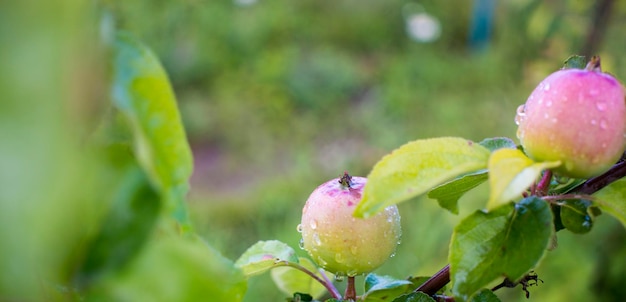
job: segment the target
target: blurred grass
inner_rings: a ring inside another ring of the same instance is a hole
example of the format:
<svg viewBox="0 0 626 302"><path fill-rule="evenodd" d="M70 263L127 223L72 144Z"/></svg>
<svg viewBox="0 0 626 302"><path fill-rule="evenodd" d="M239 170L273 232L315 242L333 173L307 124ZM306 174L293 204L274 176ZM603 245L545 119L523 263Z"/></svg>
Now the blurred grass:
<svg viewBox="0 0 626 302"><path fill-rule="evenodd" d="M412 43L404 30L403 8L409 1L345 1L334 3L310 0L294 1L267 0L241 6L229 1L189 2L184 3L137 1L132 4L105 0L103 7L115 15L119 26L137 34L159 53L172 77L195 153L196 169L192 182L191 213L199 231L230 258L235 259L249 246L259 240L279 239L297 248L299 237L295 229L300 219L300 210L310 192L319 184L348 170L355 175L366 175L376 161L389 151L410 140L438 136L461 136L478 141L486 137L501 136L515 137L514 117L516 108L544 76L559 68L563 60L580 49L591 22L591 2L544 3L540 1L514 1L497 4L491 45L483 51L473 51L467 47L470 2L463 2L451 10L448 3L421 1L422 8L441 20L442 38L431 44ZM397 255L377 272L399 277L433 274L446 263L448 241L453 227L468 210L457 217L439 208L434 201L419 198L400 206L405 234ZM542 301L586 301L591 300L595 250L602 244L595 241L617 227L610 218L603 217L590 236L560 235L560 247L551 252L537 271L546 284L531 289L533 298ZM622 54L626 40L620 28L625 25L626 5L620 3L600 51L605 69L624 79L626 75L626 61ZM252 278L246 301L278 301L284 299L267 276ZM464 198L462 208L469 209L483 205L485 187ZM521 289L501 291L508 301L525 300Z"/></svg>

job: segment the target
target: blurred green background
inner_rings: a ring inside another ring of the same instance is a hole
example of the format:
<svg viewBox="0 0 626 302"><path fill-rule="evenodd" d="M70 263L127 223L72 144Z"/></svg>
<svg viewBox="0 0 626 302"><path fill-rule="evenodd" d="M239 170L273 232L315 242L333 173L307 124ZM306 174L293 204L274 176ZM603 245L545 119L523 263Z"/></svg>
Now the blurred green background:
<svg viewBox="0 0 626 302"><path fill-rule="evenodd" d="M83 165L80 144L94 131L107 106L107 65L99 45L102 34L117 28L131 32L155 51L171 77L194 154L195 164L189 206L197 231L228 258L235 259L257 240L278 239L297 248L299 239L296 229L305 200L317 185L344 172L365 176L380 157L409 140L438 136L460 136L477 141L494 136L515 137L514 113L541 79L560 67L562 61L572 54L600 54L604 70L626 80L626 3L622 1L548 1L526 0L494 1L362 1L279 0L95 1L88 3L65 0L47 3L0 4L0 91L1 185L0 235L11 238L10 230L26 222L35 235L27 244L37 252L23 259L46 259L51 273L66 263L43 252L47 246L81 244L59 241L59 231L90 233L90 219L99 217L97 209L73 207L64 190L77 190L76 199L89 198L89 178ZM626 296L622 283L626 275L626 231L605 214L587 237L560 232L557 250L550 251L536 271L544 283L531 289L531 299L538 301L611 301ZM396 256L375 272L400 278L412 275L431 275L446 264L447 247L453 226L469 211L485 202L485 186L463 198L459 217L442 210L431 200L420 198L400 205L404 234ZM281 301L285 299L267 275L251 278L245 301ZM31 199L60 199L51 207L22 207L26 216L16 215L9 200L27 191ZM420 27L439 26L440 32L427 42L406 30L414 16L427 17ZM520 288L497 292L506 301L526 300ZM75 213L72 223L54 217L61 211ZM490 6L494 10L486 31L477 18L488 16ZM609 4L610 15L599 14L599 7ZM23 246L7 249L18 256ZM5 270L12 261L0 261Z"/></svg>

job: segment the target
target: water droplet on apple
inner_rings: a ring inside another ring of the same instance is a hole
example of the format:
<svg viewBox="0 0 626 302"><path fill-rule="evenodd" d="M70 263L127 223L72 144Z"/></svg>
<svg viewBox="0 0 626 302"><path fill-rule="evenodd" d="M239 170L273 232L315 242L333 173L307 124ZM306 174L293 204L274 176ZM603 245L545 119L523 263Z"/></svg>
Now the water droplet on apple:
<svg viewBox="0 0 626 302"><path fill-rule="evenodd" d="M589 122L593 125L597 125L597 121L594 119L593 119Z"/></svg>
<svg viewBox="0 0 626 302"><path fill-rule="evenodd" d="M550 89L550 85L551 84L547 83L543 86L543 90L545 91L549 91Z"/></svg>
<svg viewBox="0 0 626 302"><path fill-rule="evenodd" d="M355 277L357 275L357 271L353 270L348 272L347 271L347 276L350 277Z"/></svg>
<svg viewBox="0 0 626 302"><path fill-rule="evenodd" d="M316 232L314 232L313 235L313 241L315 245L320 246L321 244L321 240L318 233Z"/></svg>
<svg viewBox="0 0 626 302"><path fill-rule="evenodd" d="M345 277L345 273L343 272L336 272L335 275L335 281L340 282L342 282L343 281Z"/></svg>
<svg viewBox="0 0 626 302"><path fill-rule="evenodd" d="M336 253L335 256L335 261L338 263L343 263L345 260L345 258L342 253Z"/></svg>
<svg viewBox="0 0 626 302"><path fill-rule="evenodd" d="M515 123L518 125L520 125L524 120L526 116L525 109L525 104L518 106L517 111L516 109Z"/></svg>
<svg viewBox="0 0 626 302"><path fill-rule="evenodd" d="M552 105L552 101L550 100L549 100L546 102L546 106L549 107L553 106Z"/></svg>
<svg viewBox="0 0 626 302"><path fill-rule="evenodd" d="M354 255L356 255L358 251L358 248L356 246L352 246L350 249L351 253Z"/></svg>
<svg viewBox="0 0 626 302"><path fill-rule="evenodd" d="M605 111L607 108L607 104L603 102L600 102L596 103L596 108L600 111Z"/></svg>
<svg viewBox="0 0 626 302"><path fill-rule="evenodd" d="M299 242L299 246L301 250L302 248L304 251L304 240L302 237Z"/></svg>
<svg viewBox="0 0 626 302"><path fill-rule="evenodd" d="M296 229L297 229L298 232L301 233L303 232L303 228L302 224L298 224Z"/></svg>
<svg viewBox="0 0 626 302"><path fill-rule="evenodd" d="M310 225L311 229L315 230L317 227L317 221L314 219L313 219L310 221Z"/></svg>
<svg viewBox="0 0 626 302"><path fill-rule="evenodd" d="M608 124L607 124L606 120L602 119L600 122L600 128L602 129L606 129L608 128Z"/></svg>

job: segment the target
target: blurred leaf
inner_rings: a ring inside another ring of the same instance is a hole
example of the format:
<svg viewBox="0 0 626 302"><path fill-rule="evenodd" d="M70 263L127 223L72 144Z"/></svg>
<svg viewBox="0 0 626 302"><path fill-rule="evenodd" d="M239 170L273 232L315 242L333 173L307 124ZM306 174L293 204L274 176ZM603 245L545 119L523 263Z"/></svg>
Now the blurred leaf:
<svg viewBox="0 0 626 302"><path fill-rule="evenodd" d="M422 292L414 292L416 293L412 293L404 295L403 295L393 300L393 302L436 302L433 298L426 294Z"/></svg>
<svg viewBox="0 0 626 302"><path fill-rule="evenodd" d="M592 204L589 200L576 199L574 200L565 200L560 202L560 220L563 226L574 233L581 234L589 232L592 228L595 217L591 208Z"/></svg>
<svg viewBox="0 0 626 302"><path fill-rule="evenodd" d="M500 149L493 152L489 160L488 168L489 172L490 196L487 206L489 210L520 197L523 192L534 183L544 169L552 168L560 165L560 162L548 162L536 163L525 155L522 151L515 149Z"/></svg>
<svg viewBox="0 0 626 302"><path fill-rule="evenodd" d="M160 196L155 192L143 171L137 166L132 165L122 175L111 209L104 221L102 228L97 236L88 248L86 259L78 275L80 285L85 285L98 276L120 268L138 253L150 235L159 215L160 203Z"/></svg>
<svg viewBox="0 0 626 302"><path fill-rule="evenodd" d="M575 55L573 55L569 57L564 61L563 69L583 69L586 67L587 63L585 56Z"/></svg>
<svg viewBox="0 0 626 302"><path fill-rule="evenodd" d="M404 293L412 283L407 280L401 280L393 278L389 276L382 276L370 273L365 277L365 292L363 295L363 301L365 302L369 301L373 302L378 301L391 301L398 296Z"/></svg>
<svg viewBox="0 0 626 302"><path fill-rule="evenodd" d="M188 190L188 180L192 172L193 165L191 153L176 102L175 96L166 73L155 55L146 47L127 34L117 34L114 50L113 79L112 97L115 105L123 114L127 118L132 129L134 141L134 152L139 162L148 174L151 181L161 192L166 201L166 208L170 211L183 211L184 197ZM178 220L185 220L179 215Z"/></svg>
<svg viewBox="0 0 626 302"><path fill-rule="evenodd" d="M454 214L458 214L458 200L466 193L484 182L488 179L488 173L486 169L466 174L454 180L439 186L430 191L427 196L432 199L436 199L441 207L448 210Z"/></svg>
<svg viewBox="0 0 626 302"><path fill-rule="evenodd" d="M279 289L285 294L300 293L305 293L309 294L314 298L319 298L326 292L326 288L310 276L303 272L293 267L277 267L271 270L271 275L272 279ZM318 270L317 266L312 261L307 258L299 257L297 262L303 267L315 274Z"/></svg>
<svg viewBox="0 0 626 302"><path fill-rule="evenodd" d="M489 289L483 289L478 292L471 298L470 302L500 302L501 300Z"/></svg>
<svg viewBox="0 0 626 302"><path fill-rule="evenodd" d="M617 218L626 228L626 178L622 178L605 187L592 195L596 198L592 201L604 212L606 212Z"/></svg>
<svg viewBox="0 0 626 302"><path fill-rule="evenodd" d="M175 236L167 237L153 238L138 257L128 266L120 272L110 276L87 294L86 301L191 301L242 301L247 287L246 279L240 270L229 260L225 258L199 238L189 236L185 237Z"/></svg>
<svg viewBox="0 0 626 302"><path fill-rule="evenodd" d="M482 141L478 143L491 151L491 152L504 148L513 149L517 149L517 146L513 140L509 138L505 137L496 137L494 138L489 138L482 140Z"/></svg>
<svg viewBox="0 0 626 302"><path fill-rule="evenodd" d="M413 141L404 145L382 158L374 167L368 177L368 183L365 187L362 200L357 206L354 215L358 217L368 217L391 205L396 204L422 194L434 187L462 174L485 168L489 155L489 150L482 146L471 141L461 138L445 137Z"/></svg>
<svg viewBox="0 0 626 302"><path fill-rule="evenodd" d="M451 278L453 286L452 291L455 297L466 300L479 289L498 277L503 275L512 280L517 280L535 266L542 257L553 233L552 224L552 215L549 205L542 199L535 197L528 197L516 204L506 204L486 213L482 211L478 211L464 219L455 228L452 238L449 257Z"/></svg>
<svg viewBox="0 0 626 302"><path fill-rule="evenodd" d="M284 265L280 262L286 261L294 263L298 263L299 260L294 250L286 244L277 240L271 240L269 241L260 241L255 244L246 250L235 263L236 266L242 269L246 277L261 274L274 267Z"/></svg>

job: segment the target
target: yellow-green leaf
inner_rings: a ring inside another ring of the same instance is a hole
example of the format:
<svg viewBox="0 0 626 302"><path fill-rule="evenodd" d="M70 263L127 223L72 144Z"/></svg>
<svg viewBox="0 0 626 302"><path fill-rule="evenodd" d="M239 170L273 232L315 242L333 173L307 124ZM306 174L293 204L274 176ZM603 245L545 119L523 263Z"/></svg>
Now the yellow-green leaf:
<svg viewBox="0 0 626 302"><path fill-rule="evenodd" d="M612 183L595 193L593 203L599 207L604 212L608 213L616 218L626 227L626 178L622 178Z"/></svg>
<svg viewBox="0 0 626 302"><path fill-rule="evenodd" d="M489 173L490 195L487 208L492 209L510 201L521 197L522 193L535 182L543 170L559 166L561 162L543 162L537 163L530 159L521 150L504 148L495 151L490 156L488 165Z"/></svg>
<svg viewBox="0 0 626 302"><path fill-rule="evenodd" d="M303 272L295 268L286 266L279 267L276 267L271 270L271 277L278 288L285 294L290 295L297 292L300 293L307 293L316 299L321 297L326 291L325 287L310 276ZM299 264L303 267L312 272L316 272L318 269L314 263L309 258L299 257ZM327 273L325 274L333 276L331 275L333 274Z"/></svg>
<svg viewBox="0 0 626 302"><path fill-rule="evenodd" d="M453 137L444 137L429 139L417 140L404 145L382 158L374 167L368 177L368 183L365 187L363 197L356 209L354 215L358 217L368 217L375 214L388 206L399 203L422 194L437 186L465 173L472 172L486 168L490 152L487 148L466 139Z"/></svg>
<svg viewBox="0 0 626 302"><path fill-rule="evenodd" d="M134 153L142 167L147 173L151 182L164 196L168 210L173 211L177 208L181 208L184 202L184 197L188 189L188 180L192 172L193 165L191 153L178 109L175 96L167 75L159 61L149 48L137 41L128 34L118 34L115 41L114 51L112 87L112 96L115 107L119 109L131 128L133 136Z"/></svg>

